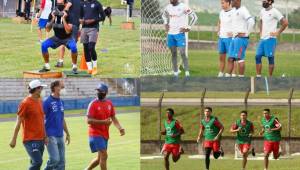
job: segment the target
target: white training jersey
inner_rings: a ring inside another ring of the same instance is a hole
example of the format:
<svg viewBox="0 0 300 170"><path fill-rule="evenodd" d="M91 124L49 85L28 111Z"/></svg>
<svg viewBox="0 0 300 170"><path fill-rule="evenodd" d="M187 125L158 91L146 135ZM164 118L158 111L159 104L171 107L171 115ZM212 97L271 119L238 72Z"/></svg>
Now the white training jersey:
<svg viewBox="0 0 300 170"><path fill-rule="evenodd" d="M271 32L276 32L277 30L277 28L278 22L282 20L284 16L275 8L271 8L270 10L262 9L260 13L260 18L262 21L262 32L261 39L276 38L276 37L269 36Z"/></svg>
<svg viewBox="0 0 300 170"><path fill-rule="evenodd" d="M183 3L179 3L178 5L174 6L171 4L167 5L164 12L168 15L169 22L168 20L169 25L169 29L168 34L179 34L180 32L180 28L187 28L188 26L188 15L192 13L192 11L188 6ZM166 24L168 23L163 23Z"/></svg>
<svg viewBox="0 0 300 170"><path fill-rule="evenodd" d="M228 11L226 11L222 10L219 15L220 27L220 32L219 37L222 38L229 38L228 33L232 32L232 17L234 13L233 14L234 10L232 9Z"/></svg>
<svg viewBox="0 0 300 170"><path fill-rule="evenodd" d="M239 33L246 33L247 37L249 35L248 26L248 21L251 17L251 16L248 10L245 6L240 6L242 7L238 8L239 9L233 8L233 15L232 20L233 34L236 35Z"/></svg>
<svg viewBox="0 0 300 170"><path fill-rule="evenodd" d="M52 10L51 11L52 5L52 1L50 0L45 0L45 5L41 14L40 18L44 19L48 19L49 16Z"/></svg>

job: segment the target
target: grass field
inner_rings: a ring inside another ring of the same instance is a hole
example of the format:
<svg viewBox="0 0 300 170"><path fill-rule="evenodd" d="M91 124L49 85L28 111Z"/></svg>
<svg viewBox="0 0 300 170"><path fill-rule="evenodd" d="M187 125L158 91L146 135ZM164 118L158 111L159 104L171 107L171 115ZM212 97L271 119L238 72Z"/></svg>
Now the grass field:
<svg viewBox="0 0 300 170"><path fill-rule="evenodd" d="M99 0L102 4L104 6L109 6L113 8L126 8L126 5L121 5L121 1L119 0ZM134 7L136 9L140 9L141 7L141 0L135 0Z"/></svg>
<svg viewBox="0 0 300 170"><path fill-rule="evenodd" d="M288 91L272 91L271 90L270 95L267 95L265 91L260 91L253 94L251 92L249 95L249 99L283 99L281 98L287 99L288 95ZM207 91L206 94L205 98L221 98L232 99L230 98L237 99L243 99L245 95L246 92L237 92L217 91ZM199 91L193 92L165 92L164 98L177 98L179 97L182 98L200 98L203 92ZM161 92L142 92L141 94L141 98L158 98L161 94ZM294 100L300 98L300 91L294 91L293 96Z"/></svg>
<svg viewBox="0 0 300 170"><path fill-rule="evenodd" d="M136 26L136 30L122 30L120 27L121 22L125 21L125 17L113 16L113 25L109 26L107 23L101 27L96 50L98 54L98 65L99 71L97 77L107 77L111 78L120 77L135 77L139 76L140 66L140 31L139 27L140 23L140 18L134 18ZM0 65L2 66L0 69L0 77L22 77L23 71L36 70L42 69L43 61L36 31L37 27L33 27L33 32L30 32L30 24L13 24L10 19L0 19ZM50 61L51 69L56 71L71 70L71 64L69 50L65 55L65 65L63 69L58 69L54 67L58 57L58 50L49 49L50 57ZM78 64L79 65L80 60L83 49L82 44L78 42L77 46L79 51Z"/></svg>
<svg viewBox="0 0 300 170"><path fill-rule="evenodd" d="M183 140L196 140L197 135L199 131L199 126L200 122L199 119L200 107L192 106L167 106L174 108L175 112L175 118L180 121L185 130L185 134L181 136ZM157 128L158 116L158 107L141 107L141 140L153 140L157 139L158 127ZM243 107L235 106L229 107L225 107L220 106L216 107L213 107L213 114L221 121L225 128L222 136L234 136L229 131L231 126L239 117L239 112L245 108ZM254 136L258 136L261 126L262 110L266 107L256 106L248 106L248 119L254 123L255 129L256 127ZM276 107L270 107L272 113L279 118L283 128L281 132L283 136L287 136L288 130L288 107L278 106ZM300 111L298 107L293 107L292 109L291 136L300 137L300 124L296 121L300 116ZM165 109L168 107L163 107L162 110L163 111L161 116L162 122L166 120Z"/></svg>
<svg viewBox="0 0 300 170"><path fill-rule="evenodd" d="M190 70L191 76L214 77L216 77L219 71L218 67L219 61L219 55L217 51L201 51L191 50L189 52ZM280 77L284 74L287 77L296 77L300 74L300 70L298 67L300 64L300 53L288 52L283 52L277 51L275 58L275 69L273 75L275 77ZM250 76L256 76L255 65L255 52L249 50L246 54L246 69L245 76L249 77ZM268 62L266 58L263 58L263 68L262 75L267 77L268 73Z"/></svg>
<svg viewBox="0 0 300 170"><path fill-rule="evenodd" d="M172 161L170 164L170 169L177 170L196 170L205 169L205 166L204 159L190 159L186 156L183 156L175 165ZM299 165L300 158L299 156L297 157L293 157L290 159L284 159L272 161L270 161L269 170L298 170L300 166ZM210 168L212 170L237 170L241 169L241 160L234 160L231 158L227 159L222 159L216 160L212 159L211 161ZM163 163L163 159L154 159L152 160L141 160L141 170L153 170L164 169ZM247 169L250 170L263 170L263 160L249 160L247 164Z"/></svg>
<svg viewBox="0 0 300 170"><path fill-rule="evenodd" d="M111 127L110 132L111 134L109 142L108 151L109 155L108 160L108 169L113 170L128 170L139 169L140 165L139 156L140 147L139 142L140 131L139 118L139 113L130 113L126 114L121 114L117 115L124 128L126 129L126 135L122 137L120 136L118 131L115 127ZM90 152L87 133L87 126L84 117L65 118L71 135L71 142L69 146L66 146L66 169L71 170L83 170L89 162L95 155ZM9 144L15 122L2 122L0 125L1 136L0 145L1 150L0 153L0 169L11 170L19 170L26 169L29 164L29 160L21 141L21 132L18 138L18 142L16 148L14 149L9 148L8 144ZM44 167L48 158L48 154L45 149L43 167Z"/></svg>

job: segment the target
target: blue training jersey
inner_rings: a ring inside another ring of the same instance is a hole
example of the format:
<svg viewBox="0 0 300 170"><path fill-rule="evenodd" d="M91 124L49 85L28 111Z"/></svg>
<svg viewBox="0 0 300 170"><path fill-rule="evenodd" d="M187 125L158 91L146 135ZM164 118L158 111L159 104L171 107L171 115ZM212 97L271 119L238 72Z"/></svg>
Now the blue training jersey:
<svg viewBox="0 0 300 170"><path fill-rule="evenodd" d="M51 95L43 101L43 107L45 115L45 127L47 136L62 137L63 135L63 130L64 112L64 105L63 101L59 98L56 98Z"/></svg>

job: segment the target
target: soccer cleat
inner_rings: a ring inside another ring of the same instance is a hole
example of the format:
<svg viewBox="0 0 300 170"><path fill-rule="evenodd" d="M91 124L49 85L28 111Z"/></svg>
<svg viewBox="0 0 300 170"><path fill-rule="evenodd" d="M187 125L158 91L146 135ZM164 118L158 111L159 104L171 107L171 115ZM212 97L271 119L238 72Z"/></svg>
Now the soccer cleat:
<svg viewBox="0 0 300 170"><path fill-rule="evenodd" d="M255 150L256 149L252 148L251 153L254 158L256 154L255 151Z"/></svg>
<svg viewBox="0 0 300 170"><path fill-rule="evenodd" d="M92 69L92 73L90 74L95 75L96 75L98 71L97 72L97 67L95 67Z"/></svg>
<svg viewBox="0 0 300 170"><path fill-rule="evenodd" d="M77 69L78 71L77 67L73 67L72 70L73 75L74 74L78 74L78 73Z"/></svg>
<svg viewBox="0 0 300 170"><path fill-rule="evenodd" d="M63 66L63 62L59 62L59 60L56 65L55 66L55 67L62 68Z"/></svg>
<svg viewBox="0 0 300 170"><path fill-rule="evenodd" d="M50 68L46 68L44 65L43 68L40 70L38 71L41 73L45 72L49 72L50 70Z"/></svg>

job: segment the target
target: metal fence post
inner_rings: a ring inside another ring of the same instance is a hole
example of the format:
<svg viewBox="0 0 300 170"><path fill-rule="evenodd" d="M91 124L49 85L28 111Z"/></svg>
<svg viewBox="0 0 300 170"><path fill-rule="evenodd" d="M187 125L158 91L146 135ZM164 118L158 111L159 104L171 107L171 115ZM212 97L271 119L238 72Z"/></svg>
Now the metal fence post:
<svg viewBox="0 0 300 170"><path fill-rule="evenodd" d="M247 88L246 93L244 99L244 106L246 111L248 111L248 99L250 91L250 90L251 89Z"/></svg>
<svg viewBox="0 0 300 170"><path fill-rule="evenodd" d="M288 105L289 108L288 113L288 140L286 150L287 148L287 155L290 155L290 149L291 133L291 122L292 106L292 101L291 101L293 96L294 88L291 88L289 92Z"/></svg>
<svg viewBox="0 0 300 170"><path fill-rule="evenodd" d="M164 92L162 92L160 97L159 100L158 106L159 110L158 115L159 113L158 118L158 137L160 150L162 149L161 134L161 121L162 107L162 103L164 95Z"/></svg>

